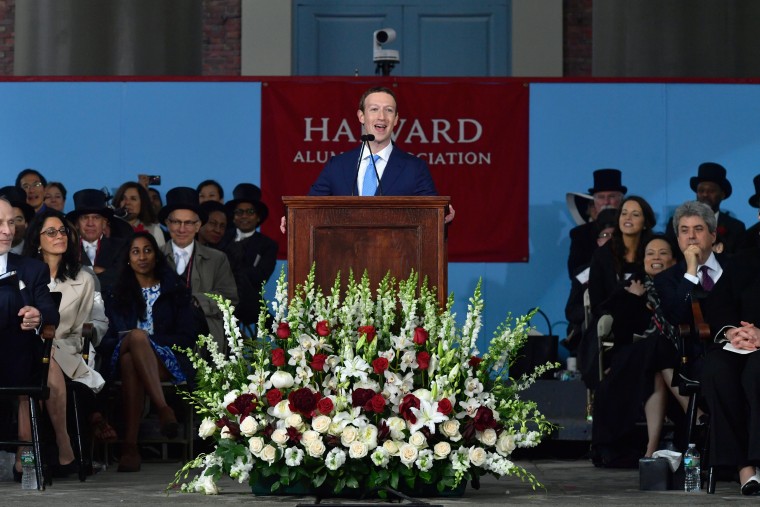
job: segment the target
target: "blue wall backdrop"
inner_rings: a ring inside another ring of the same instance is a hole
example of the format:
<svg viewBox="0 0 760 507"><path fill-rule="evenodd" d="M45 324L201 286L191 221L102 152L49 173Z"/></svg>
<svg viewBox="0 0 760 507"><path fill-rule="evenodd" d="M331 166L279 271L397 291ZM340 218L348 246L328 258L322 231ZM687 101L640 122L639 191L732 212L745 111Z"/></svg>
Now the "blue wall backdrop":
<svg viewBox="0 0 760 507"><path fill-rule="evenodd" d="M554 326L554 334L564 334L564 305L569 287L566 264L572 220L565 206L566 191L586 192L592 184L592 170L604 167L619 167L630 192L644 196L655 207L660 230L676 205L693 197L688 181L702 161L716 161L727 167L735 194L723 205L749 226L757 221L757 211L746 203L754 191L751 180L760 171L760 86L737 84L532 83L531 88L530 139L530 262L515 264L455 263L449 267L449 290L455 293L455 309L461 318L467 311L467 301L481 276L486 304L481 349L508 312L523 313L535 305L544 309ZM131 82L123 83L101 82L0 82L0 143L4 184L12 184L19 170L34 166L50 180L64 181L71 194L81 188L115 187L139 173L159 174L163 177L162 192L177 185L194 186L205 178L218 179L229 195L237 182L260 182L260 82ZM488 218L458 216L452 234L472 220ZM536 321L539 332L546 332L544 322Z"/></svg>

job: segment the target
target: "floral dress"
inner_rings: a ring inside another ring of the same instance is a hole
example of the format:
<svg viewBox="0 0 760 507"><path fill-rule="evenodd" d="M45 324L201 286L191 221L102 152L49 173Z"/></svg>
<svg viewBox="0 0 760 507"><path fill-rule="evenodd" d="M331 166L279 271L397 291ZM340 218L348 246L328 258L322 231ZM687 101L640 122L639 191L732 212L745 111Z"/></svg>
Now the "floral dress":
<svg viewBox="0 0 760 507"><path fill-rule="evenodd" d="M154 333L153 318L153 305L161 293L161 288L160 283L147 288L142 288L142 293L146 303L145 317L138 319L137 328L146 331L150 338L150 343L154 351L157 355L159 359L173 377L172 382L176 384L186 383L187 379L180 366L174 353L169 346L164 346L156 344L152 338ZM118 360L120 352L121 338L113 351L111 363L112 371L118 371Z"/></svg>

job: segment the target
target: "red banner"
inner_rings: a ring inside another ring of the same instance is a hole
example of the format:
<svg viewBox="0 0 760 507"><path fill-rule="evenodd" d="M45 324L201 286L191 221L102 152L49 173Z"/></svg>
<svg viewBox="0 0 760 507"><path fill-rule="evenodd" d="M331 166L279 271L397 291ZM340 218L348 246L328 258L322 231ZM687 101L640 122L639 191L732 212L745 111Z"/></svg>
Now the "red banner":
<svg viewBox="0 0 760 507"><path fill-rule="evenodd" d="M394 143L401 149L428 161L439 196L449 196L457 216L449 228L449 260L460 262L526 262L528 258L528 127L529 90L522 82L429 81L401 79L391 83L398 100L399 121L394 133ZM270 219L263 226L263 233L279 239L281 259L287 250L279 230L279 217L284 216L281 195L306 195L329 157L358 146L361 133L357 113L359 99L366 89L379 83L348 81L273 81L262 85L262 124L261 179L265 202L270 206Z"/></svg>

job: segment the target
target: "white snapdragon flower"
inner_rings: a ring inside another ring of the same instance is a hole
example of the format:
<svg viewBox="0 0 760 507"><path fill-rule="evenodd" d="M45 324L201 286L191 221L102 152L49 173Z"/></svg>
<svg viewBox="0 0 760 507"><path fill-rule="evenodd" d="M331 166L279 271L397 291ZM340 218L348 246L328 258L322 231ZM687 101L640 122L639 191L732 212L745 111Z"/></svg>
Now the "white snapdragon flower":
<svg viewBox="0 0 760 507"><path fill-rule="evenodd" d="M298 466L302 463L304 455L304 451L297 447L290 447L285 450L285 462L287 466L292 467Z"/></svg>
<svg viewBox="0 0 760 507"><path fill-rule="evenodd" d="M341 449L336 447L329 451L325 458L325 466L330 470L337 470L345 463L346 459L346 453Z"/></svg>

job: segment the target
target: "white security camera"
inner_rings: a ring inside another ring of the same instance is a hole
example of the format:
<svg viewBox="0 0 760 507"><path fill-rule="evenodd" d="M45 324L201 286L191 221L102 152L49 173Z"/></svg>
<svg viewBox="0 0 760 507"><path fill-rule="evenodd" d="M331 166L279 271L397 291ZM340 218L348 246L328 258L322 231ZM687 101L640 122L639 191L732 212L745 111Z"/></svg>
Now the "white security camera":
<svg viewBox="0 0 760 507"><path fill-rule="evenodd" d="M396 63L400 62L399 50L394 50L382 49L382 45L395 41L396 37L396 33L394 29L390 28L384 28L373 32L373 60L375 63L390 62Z"/></svg>

